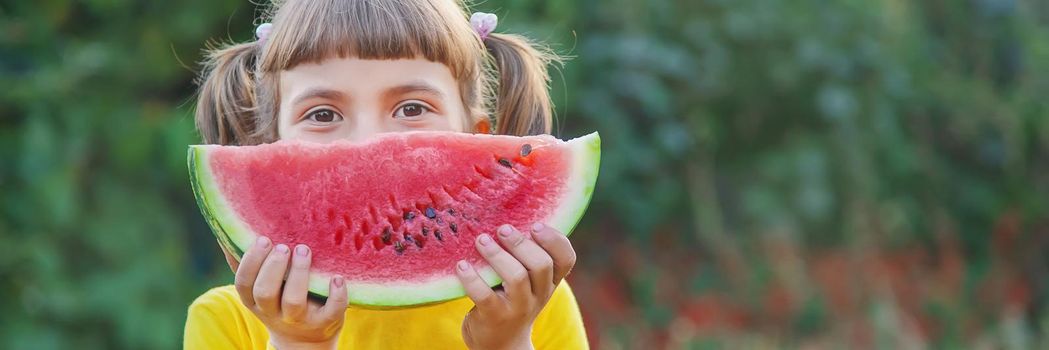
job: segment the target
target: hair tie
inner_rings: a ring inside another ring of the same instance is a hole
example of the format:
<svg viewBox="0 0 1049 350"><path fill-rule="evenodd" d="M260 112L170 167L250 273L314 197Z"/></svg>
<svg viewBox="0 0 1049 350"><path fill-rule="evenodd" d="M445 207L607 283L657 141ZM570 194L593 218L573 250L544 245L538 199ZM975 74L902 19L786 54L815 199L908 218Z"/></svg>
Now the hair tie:
<svg viewBox="0 0 1049 350"><path fill-rule="evenodd" d="M488 35L493 32L498 23L498 19L496 15L491 13L476 12L471 15L470 23L481 39L482 41L487 39Z"/></svg>
<svg viewBox="0 0 1049 350"><path fill-rule="evenodd" d="M256 28L255 33L257 40L261 42L265 42L269 35L272 30L272 23L262 23Z"/></svg>

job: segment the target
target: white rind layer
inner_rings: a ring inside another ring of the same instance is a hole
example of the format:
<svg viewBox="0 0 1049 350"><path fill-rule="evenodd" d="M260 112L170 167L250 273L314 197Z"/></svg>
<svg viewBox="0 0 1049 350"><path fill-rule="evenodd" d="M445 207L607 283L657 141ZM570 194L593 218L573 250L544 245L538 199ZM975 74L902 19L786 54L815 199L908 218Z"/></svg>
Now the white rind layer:
<svg viewBox="0 0 1049 350"><path fill-rule="evenodd" d="M553 211L554 215L547 220L546 224L569 236L578 223L589 204L596 184L600 163L600 135L596 132L590 134L570 140L566 142L571 149L572 161L572 172L568 177L566 184L579 186L567 188L562 198L561 205Z"/></svg>

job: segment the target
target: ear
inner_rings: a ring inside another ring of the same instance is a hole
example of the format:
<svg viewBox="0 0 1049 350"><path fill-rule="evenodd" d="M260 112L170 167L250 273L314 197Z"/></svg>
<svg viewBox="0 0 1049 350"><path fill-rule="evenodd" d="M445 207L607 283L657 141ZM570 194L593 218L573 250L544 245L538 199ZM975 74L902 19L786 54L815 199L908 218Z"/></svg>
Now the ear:
<svg viewBox="0 0 1049 350"><path fill-rule="evenodd" d="M486 114L481 113L475 116L476 121L473 126L473 132L487 134L491 134L491 122Z"/></svg>

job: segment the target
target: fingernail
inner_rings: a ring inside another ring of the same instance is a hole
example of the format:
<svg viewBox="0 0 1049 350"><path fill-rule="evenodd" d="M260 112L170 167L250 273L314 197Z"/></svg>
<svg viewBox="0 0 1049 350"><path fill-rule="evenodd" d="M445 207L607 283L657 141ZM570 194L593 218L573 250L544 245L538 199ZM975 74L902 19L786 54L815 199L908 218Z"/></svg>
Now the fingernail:
<svg viewBox="0 0 1049 350"><path fill-rule="evenodd" d="M479 242L482 246L487 246L491 244L492 242L491 237L487 234L481 234L478 240Z"/></svg>
<svg viewBox="0 0 1049 350"><path fill-rule="evenodd" d="M267 237L261 236L256 239L256 246L259 248L265 248L269 246L270 242L270 241Z"/></svg>
<svg viewBox="0 0 1049 350"><path fill-rule="evenodd" d="M344 279L341 275L337 275L333 278L333 282L336 287L342 287L344 284Z"/></svg>
<svg viewBox="0 0 1049 350"><path fill-rule="evenodd" d="M537 222L532 225L532 229L534 232L538 232L542 230L545 226L541 223Z"/></svg>
<svg viewBox="0 0 1049 350"><path fill-rule="evenodd" d="M468 263L464 260L460 260L457 264L457 268L461 271L466 272L464 271L468 271L469 267L470 267Z"/></svg>
<svg viewBox="0 0 1049 350"><path fill-rule="evenodd" d="M278 244L275 249L278 253L285 254L289 252L289 247L283 244Z"/></svg>
<svg viewBox="0 0 1049 350"><path fill-rule="evenodd" d="M309 248L305 245L301 245L301 244L296 246L295 251L297 255L302 256L304 257L308 255L309 251Z"/></svg>
<svg viewBox="0 0 1049 350"><path fill-rule="evenodd" d="M499 228L498 232L501 237L506 238L510 238L510 237L512 233L512 228L508 225L504 225Z"/></svg>

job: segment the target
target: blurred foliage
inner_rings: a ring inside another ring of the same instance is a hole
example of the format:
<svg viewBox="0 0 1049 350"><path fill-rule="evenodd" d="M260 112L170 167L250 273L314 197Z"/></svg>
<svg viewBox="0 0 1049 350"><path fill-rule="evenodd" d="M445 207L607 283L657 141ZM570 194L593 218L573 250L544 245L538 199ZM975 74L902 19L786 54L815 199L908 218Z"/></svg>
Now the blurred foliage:
<svg viewBox="0 0 1049 350"><path fill-rule="evenodd" d="M1049 108L1049 2L1026 0L921 1L804 0L491 0L476 7L501 15L500 29L551 41L559 52L574 56L552 86L560 117L559 136L568 137L597 129L603 134L604 152L601 176L591 209L573 240L582 259L571 277L595 348L839 347L918 348L1044 348L1049 346ZM246 1L49 1L0 3L0 266L0 348L177 348L187 305L208 287L231 282L231 277L192 200L184 167L185 145L198 142L192 127L193 78L206 40L250 40L256 7Z"/></svg>

